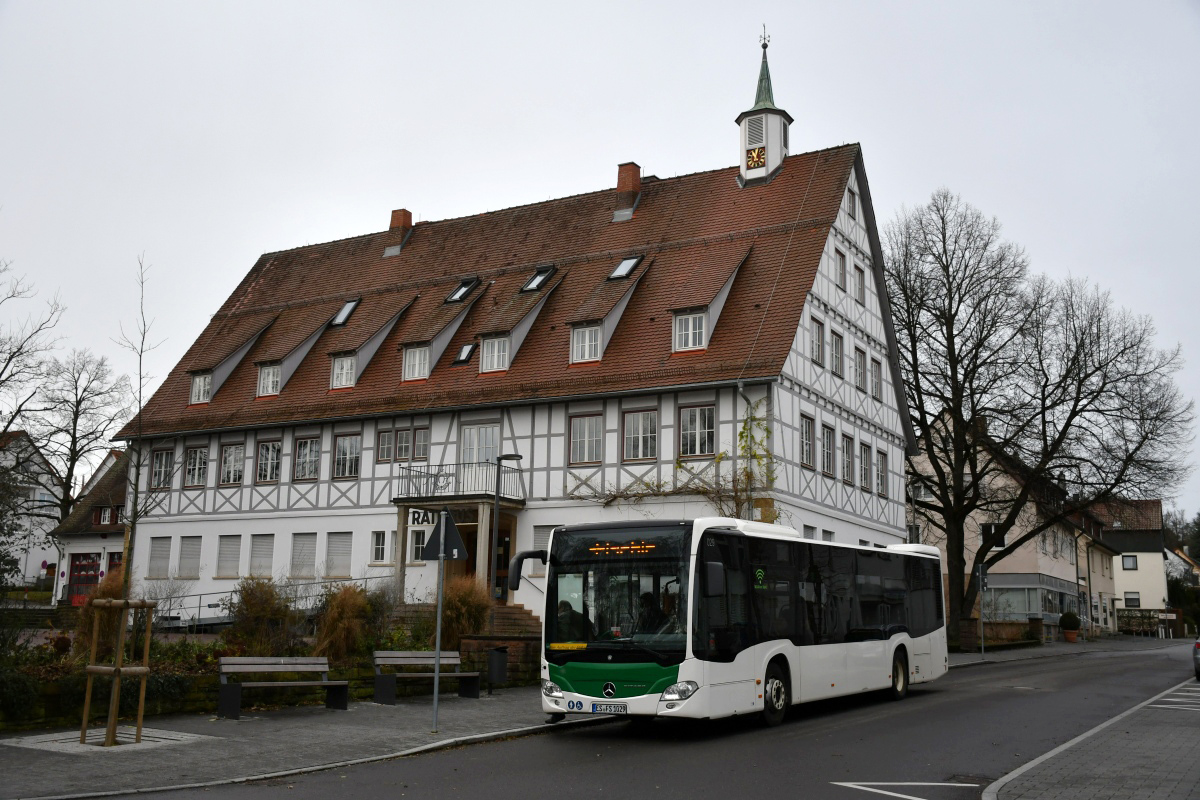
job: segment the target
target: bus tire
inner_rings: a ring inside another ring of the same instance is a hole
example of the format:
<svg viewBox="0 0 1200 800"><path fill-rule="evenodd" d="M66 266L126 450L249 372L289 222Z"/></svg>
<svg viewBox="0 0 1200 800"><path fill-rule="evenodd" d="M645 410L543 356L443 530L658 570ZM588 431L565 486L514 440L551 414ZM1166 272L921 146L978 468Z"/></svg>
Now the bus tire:
<svg viewBox="0 0 1200 800"><path fill-rule="evenodd" d="M894 700L903 700L907 695L909 686L908 673L908 664L906 654L901 647L894 652L891 679L891 686L889 690L889 696Z"/></svg>
<svg viewBox="0 0 1200 800"><path fill-rule="evenodd" d="M764 724L768 726L777 726L783 721L790 703L790 688L784 671L775 663L770 663L767 668L765 675L763 697L764 702L762 717Z"/></svg>

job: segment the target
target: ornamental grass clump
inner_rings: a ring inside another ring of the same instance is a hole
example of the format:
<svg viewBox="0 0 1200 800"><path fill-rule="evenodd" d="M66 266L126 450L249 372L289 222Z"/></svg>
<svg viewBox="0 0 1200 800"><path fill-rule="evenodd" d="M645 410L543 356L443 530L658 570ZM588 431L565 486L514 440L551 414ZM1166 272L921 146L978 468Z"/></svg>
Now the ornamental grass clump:
<svg viewBox="0 0 1200 800"><path fill-rule="evenodd" d="M298 650L300 642L296 632L300 617L272 579L259 577L242 578L234 593L222 603L222 609L228 614L231 624L222 634L226 643L240 653L249 656L287 656Z"/></svg>
<svg viewBox="0 0 1200 800"><path fill-rule="evenodd" d="M315 655L327 657L331 662L343 662L354 656L362 653L369 648L372 641L372 606L364 589L355 585L348 585L328 592L322 603L324 609L317 618Z"/></svg>
<svg viewBox="0 0 1200 800"><path fill-rule="evenodd" d="M447 582L444 589L442 620L442 649L453 650L459 649L461 636L481 633L486 625L492 603L485 586L472 576L460 576ZM434 644L431 638L430 645Z"/></svg>

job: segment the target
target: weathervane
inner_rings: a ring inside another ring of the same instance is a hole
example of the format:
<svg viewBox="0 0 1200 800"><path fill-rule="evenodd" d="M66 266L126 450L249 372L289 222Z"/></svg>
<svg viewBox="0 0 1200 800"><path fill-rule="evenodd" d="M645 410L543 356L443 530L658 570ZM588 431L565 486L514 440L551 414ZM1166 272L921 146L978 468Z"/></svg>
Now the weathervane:
<svg viewBox="0 0 1200 800"><path fill-rule="evenodd" d="M770 39L766 32L765 23L763 25L763 33L760 37L760 42L762 49L766 50L768 47Z"/></svg>

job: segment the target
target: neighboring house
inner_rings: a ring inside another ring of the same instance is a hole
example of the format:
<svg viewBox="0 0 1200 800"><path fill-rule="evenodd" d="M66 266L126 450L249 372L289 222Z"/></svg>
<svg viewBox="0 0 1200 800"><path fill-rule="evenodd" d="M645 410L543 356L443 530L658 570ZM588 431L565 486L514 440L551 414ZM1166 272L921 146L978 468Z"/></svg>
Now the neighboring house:
<svg viewBox="0 0 1200 800"><path fill-rule="evenodd" d="M85 493L78 498L69 516L52 532L63 552L62 564L55 577L54 595L56 602L79 606L83 604L105 574L121 565L124 542L124 513L128 480L128 458L119 451L112 451L84 486Z"/></svg>
<svg viewBox="0 0 1200 800"><path fill-rule="evenodd" d="M1181 579L1191 586L1200 585L1200 564L1188 554L1188 548L1185 546L1167 550L1163 553L1166 560L1166 570L1169 577L1175 577Z"/></svg>
<svg viewBox="0 0 1200 800"><path fill-rule="evenodd" d="M913 440L899 380L894 333L882 276L882 252L860 146L854 144L791 155L788 113L776 107L764 50L755 105L738 116L737 166L665 179L644 175L634 162L618 165L617 187L468 217L413 224L409 210L395 210L386 231L263 255L168 376L141 416L147 461L142 488L157 504L140 524L131 563L135 579L160 580L178 575L183 554L200 565L195 592L228 591L245 575L262 575L302 582L325 578L394 581L397 557L408 596L423 597L432 587L437 565L422 561L422 547L442 507L449 507L469 554L451 570L491 578L499 599L537 606L542 596L537 574L512 596L502 588L511 555L543 545L555 525L639 518L682 519L708 515L731 494L733 472L745 464L738 434L748 430L759 442L745 450L773 461L774 482L756 487L743 514L789 523L811 538L882 546L904 541L903 462ZM496 492L500 495L499 539L490 546Z"/></svg>
<svg viewBox="0 0 1200 800"><path fill-rule="evenodd" d="M27 587L50 588L60 558L53 540L48 534L55 525L58 513L58 491L55 486L51 467L31 437L21 429L0 434L0 462L14 479L24 512L18 515L17 525L22 531L16 554L20 562L19 582Z"/></svg>
<svg viewBox="0 0 1200 800"><path fill-rule="evenodd" d="M1104 524L1103 539L1106 544L1119 552L1115 573L1115 588L1118 611L1151 610L1163 611L1167 606L1166 566L1161 499L1113 501L1096 507L1094 511Z"/></svg>
<svg viewBox="0 0 1200 800"><path fill-rule="evenodd" d="M1079 614L1083 623L1083 630L1088 634L1117 632L1116 617L1115 558L1121 554L1103 541L1103 524L1101 519L1092 511L1084 511L1073 520L1078 532L1077 543L1081 608Z"/></svg>
<svg viewBox="0 0 1200 800"><path fill-rule="evenodd" d="M1111 557L1114 551L1097 539L1100 529L1097 520L1084 517L1081 521L1058 521L988 568L988 592L977 600L976 615L981 609L986 622L1026 621L1036 616L1042 619L1045 638L1057 638L1060 614L1071 610L1099 630L1112 630L1111 602L1113 593ZM1005 542L1015 541L1052 518L1065 499L1065 491L1053 484L1036 493L1041 500L1028 502L1005 537ZM975 512L966 522L964 545L966 566L970 570L985 534L989 535L1009 512L1002 500L997 499L991 508ZM1010 457L995 458L990 451L988 456L996 459L979 470L986 477L988 494L995 498L1015 496L1023 478L1022 466ZM946 542L940 526L933 524L937 512L924 510L911 503L906 513L910 541L937 546L942 551L944 574L946 568ZM911 461L915 471L908 489L913 500L932 502L932 495L917 476L934 474L927 457L921 452ZM1089 588L1096 601L1094 614L1088 606Z"/></svg>

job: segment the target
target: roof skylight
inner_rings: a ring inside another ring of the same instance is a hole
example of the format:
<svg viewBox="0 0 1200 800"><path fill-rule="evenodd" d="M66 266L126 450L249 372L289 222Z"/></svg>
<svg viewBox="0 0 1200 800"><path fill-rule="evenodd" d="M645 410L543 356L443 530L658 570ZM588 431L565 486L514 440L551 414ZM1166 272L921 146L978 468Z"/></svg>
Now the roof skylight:
<svg viewBox="0 0 1200 800"><path fill-rule="evenodd" d="M611 278L627 278L642 260L642 256L637 256L624 259L617 266L609 276Z"/></svg>
<svg viewBox="0 0 1200 800"><path fill-rule="evenodd" d="M446 298L446 303L461 302L479 282L477 278L470 278L462 281L458 287Z"/></svg>
<svg viewBox="0 0 1200 800"><path fill-rule="evenodd" d="M452 363L453 365L464 364L469 362L476 346L474 342L465 344L461 347Z"/></svg>
<svg viewBox="0 0 1200 800"><path fill-rule="evenodd" d="M521 290L523 292L537 291L545 285L549 278L555 271L555 267L551 266L538 267L534 275L528 280Z"/></svg>
<svg viewBox="0 0 1200 800"><path fill-rule="evenodd" d="M330 326L339 326L344 325L361 300L355 299L346 302L331 322Z"/></svg>

